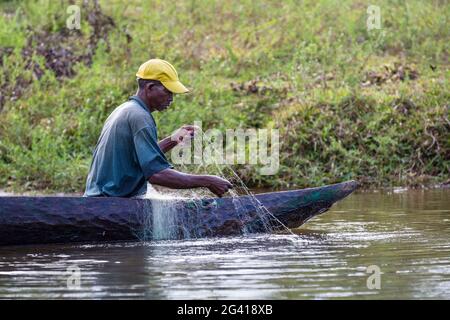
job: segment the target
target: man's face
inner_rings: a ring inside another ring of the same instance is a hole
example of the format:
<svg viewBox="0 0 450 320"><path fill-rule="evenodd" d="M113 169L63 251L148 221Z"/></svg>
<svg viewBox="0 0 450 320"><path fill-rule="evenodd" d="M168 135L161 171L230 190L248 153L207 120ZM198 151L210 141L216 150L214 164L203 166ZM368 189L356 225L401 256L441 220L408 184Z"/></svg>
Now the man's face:
<svg viewBox="0 0 450 320"><path fill-rule="evenodd" d="M173 93L167 89L161 84L149 84L146 88L146 93L149 100L152 108L159 111L163 111L169 107L173 100Z"/></svg>

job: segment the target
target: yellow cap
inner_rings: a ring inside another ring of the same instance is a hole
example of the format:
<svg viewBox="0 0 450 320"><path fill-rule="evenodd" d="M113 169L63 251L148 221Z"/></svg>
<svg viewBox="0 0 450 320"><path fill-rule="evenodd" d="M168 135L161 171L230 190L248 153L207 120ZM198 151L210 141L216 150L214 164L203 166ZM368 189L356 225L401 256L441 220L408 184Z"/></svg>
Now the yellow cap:
<svg viewBox="0 0 450 320"><path fill-rule="evenodd" d="M150 80L155 80L159 81L163 84L165 88L174 93L185 93L190 91L179 81L177 72L173 66L168 62L164 60L158 59L151 59L141 65L136 75L138 78Z"/></svg>

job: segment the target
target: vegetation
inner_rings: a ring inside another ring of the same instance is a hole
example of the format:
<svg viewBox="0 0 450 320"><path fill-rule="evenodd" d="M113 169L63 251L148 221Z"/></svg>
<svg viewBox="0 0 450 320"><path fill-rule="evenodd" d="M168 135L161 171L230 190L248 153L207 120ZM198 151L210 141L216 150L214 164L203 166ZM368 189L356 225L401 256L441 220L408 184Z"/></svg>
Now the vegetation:
<svg viewBox="0 0 450 320"><path fill-rule="evenodd" d="M280 128L280 170L276 176L261 176L256 167L240 165L236 167L245 182L254 187L289 188L318 185L356 178L367 186L424 185L446 182L450 173L449 56L448 1L432 1L376 0L381 12L381 29L366 30L367 3L363 1L306 0L299 3L295 1L208 1L194 0L172 1L4 1L0 5L0 189L19 191L38 190L42 192L82 192L94 148L105 119L111 111L134 93L136 86L134 74L141 63L153 57L164 58L176 66L183 82L193 89L191 94L177 97L170 111L156 115L161 137L184 124L202 120L204 128ZM81 5L81 30L71 30L66 28L68 2Z"/></svg>

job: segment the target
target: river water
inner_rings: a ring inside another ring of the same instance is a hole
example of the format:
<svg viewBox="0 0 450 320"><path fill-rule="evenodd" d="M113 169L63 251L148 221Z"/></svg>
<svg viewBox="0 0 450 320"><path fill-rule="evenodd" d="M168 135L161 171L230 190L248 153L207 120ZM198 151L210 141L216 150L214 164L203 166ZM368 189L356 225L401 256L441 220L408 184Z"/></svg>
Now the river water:
<svg viewBox="0 0 450 320"><path fill-rule="evenodd" d="M336 205L328 212L312 220L292 234L265 235L176 241L162 241L143 243L123 243L0 247L0 298L135 298L158 299L404 299L430 298L450 299L450 189L422 190L399 190L356 193Z"/></svg>

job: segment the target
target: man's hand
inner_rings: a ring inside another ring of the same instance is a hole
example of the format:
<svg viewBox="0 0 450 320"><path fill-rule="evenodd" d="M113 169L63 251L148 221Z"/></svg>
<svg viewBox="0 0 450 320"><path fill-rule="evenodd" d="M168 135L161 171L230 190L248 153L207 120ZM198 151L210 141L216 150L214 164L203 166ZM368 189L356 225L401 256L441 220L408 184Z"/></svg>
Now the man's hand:
<svg viewBox="0 0 450 320"><path fill-rule="evenodd" d="M219 177L217 176L206 176L206 186L209 190L215 194L220 197L231 188L233 187L231 183L227 180Z"/></svg>
<svg viewBox="0 0 450 320"><path fill-rule="evenodd" d="M159 142L159 146L161 150L165 153L169 151L177 145L183 143L190 140L195 134L201 130L198 126L192 125L185 125L180 128L176 130L173 134L165 138Z"/></svg>
<svg viewBox="0 0 450 320"><path fill-rule="evenodd" d="M176 141L178 143L176 144L184 143L192 138L196 133L200 131L200 127L193 125L183 125L183 126L175 131L170 137L172 141Z"/></svg>

